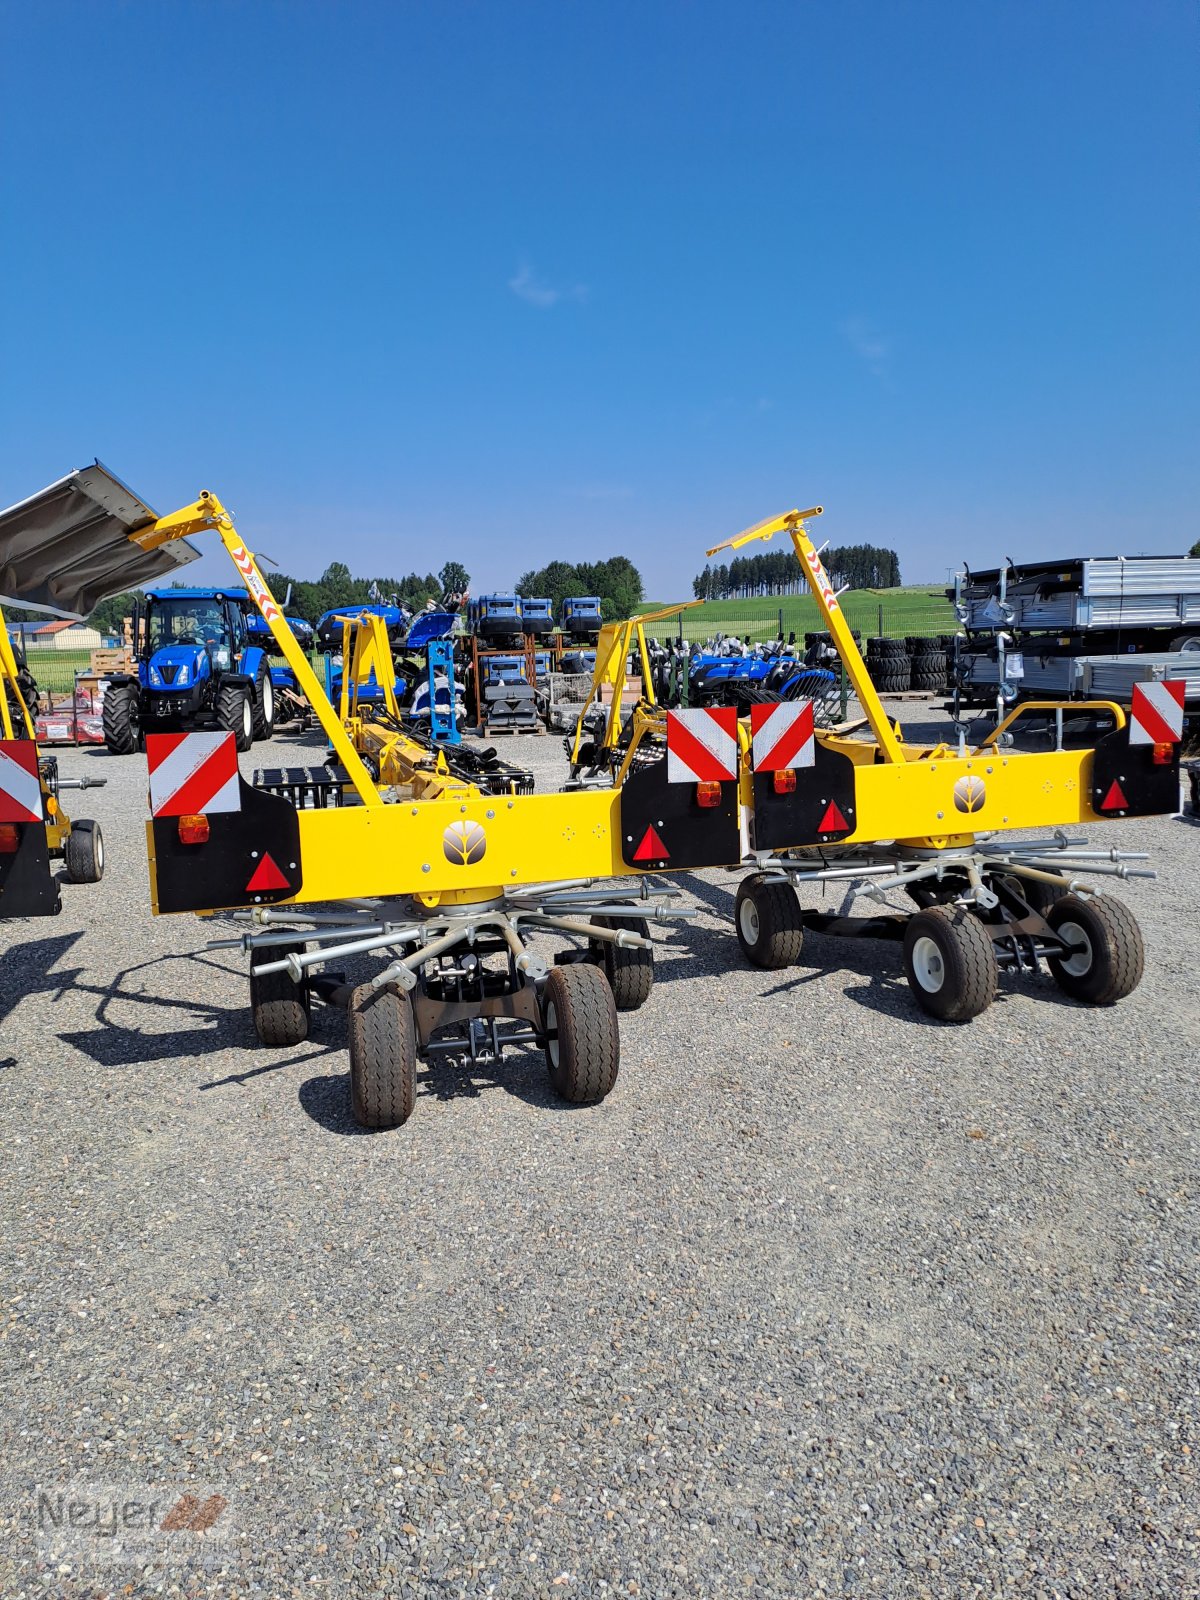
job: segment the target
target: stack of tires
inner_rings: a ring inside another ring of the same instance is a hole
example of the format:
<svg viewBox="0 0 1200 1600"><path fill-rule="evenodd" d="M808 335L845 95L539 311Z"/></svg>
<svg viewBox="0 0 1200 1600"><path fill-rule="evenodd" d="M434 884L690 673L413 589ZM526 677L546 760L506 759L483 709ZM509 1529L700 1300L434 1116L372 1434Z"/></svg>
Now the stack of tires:
<svg viewBox="0 0 1200 1600"><path fill-rule="evenodd" d="M915 690L940 693L945 690L947 678L947 657L943 635L927 637L911 636L907 641L911 658L911 687Z"/></svg>
<svg viewBox="0 0 1200 1600"><path fill-rule="evenodd" d="M867 640L866 665L878 692L882 694L894 694L907 691L911 684L911 660L904 640L880 637L872 637Z"/></svg>

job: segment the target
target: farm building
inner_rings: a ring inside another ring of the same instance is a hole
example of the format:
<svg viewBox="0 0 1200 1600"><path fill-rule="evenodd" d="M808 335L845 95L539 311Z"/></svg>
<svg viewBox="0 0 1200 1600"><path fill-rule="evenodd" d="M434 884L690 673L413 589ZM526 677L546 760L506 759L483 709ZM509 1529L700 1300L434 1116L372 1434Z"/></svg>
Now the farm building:
<svg viewBox="0 0 1200 1600"><path fill-rule="evenodd" d="M101 633L96 629L83 623L75 623L65 620L58 620L35 625L29 624L22 625L27 648L53 648L57 650L85 650L98 648L102 645ZM21 627L9 630L20 637Z"/></svg>

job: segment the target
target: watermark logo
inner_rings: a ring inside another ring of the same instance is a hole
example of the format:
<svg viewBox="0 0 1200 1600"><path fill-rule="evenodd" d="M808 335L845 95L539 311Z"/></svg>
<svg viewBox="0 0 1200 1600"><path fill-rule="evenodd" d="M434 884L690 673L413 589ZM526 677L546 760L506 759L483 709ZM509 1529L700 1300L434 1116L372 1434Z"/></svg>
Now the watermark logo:
<svg viewBox="0 0 1200 1600"><path fill-rule="evenodd" d="M33 1509L34 1534L46 1557L59 1561L117 1562L150 1558L203 1560L217 1555L230 1544L235 1527L229 1499L214 1486L195 1486L97 1483L79 1480L62 1487L38 1488Z"/></svg>

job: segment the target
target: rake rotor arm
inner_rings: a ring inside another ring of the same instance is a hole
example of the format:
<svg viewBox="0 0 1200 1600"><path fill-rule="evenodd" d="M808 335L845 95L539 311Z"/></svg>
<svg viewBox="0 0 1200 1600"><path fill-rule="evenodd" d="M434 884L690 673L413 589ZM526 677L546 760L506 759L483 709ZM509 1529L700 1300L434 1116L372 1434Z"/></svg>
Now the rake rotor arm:
<svg viewBox="0 0 1200 1600"><path fill-rule="evenodd" d="M807 534L804 524L806 518L822 514L822 506L803 511L795 510L759 523L705 553L710 557L724 550L738 549L755 540L770 540L776 533L785 532L790 535L803 573L810 587L886 762L903 763L906 758L899 738L882 704L820 558L819 552Z"/></svg>
<svg viewBox="0 0 1200 1600"><path fill-rule="evenodd" d="M35 736L34 726L20 687L18 663L7 630L2 608L0 608L0 736L9 740L17 737L15 710L23 722L27 737L32 740Z"/></svg>
<svg viewBox="0 0 1200 1600"><path fill-rule="evenodd" d="M288 664L319 719L364 806L381 807L384 802L324 692L263 577L253 553L238 534L231 516L214 494L204 490L196 501L128 535L132 542L147 551L188 535L215 529Z"/></svg>

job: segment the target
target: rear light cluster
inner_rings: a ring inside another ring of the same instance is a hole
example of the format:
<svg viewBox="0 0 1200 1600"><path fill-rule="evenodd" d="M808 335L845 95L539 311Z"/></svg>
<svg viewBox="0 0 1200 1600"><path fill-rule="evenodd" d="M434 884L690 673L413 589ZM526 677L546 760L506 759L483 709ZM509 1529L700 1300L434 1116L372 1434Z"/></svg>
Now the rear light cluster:
<svg viewBox="0 0 1200 1600"><path fill-rule="evenodd" d="M717 781L702 781L697 784L696 797L699 806L703 808L715 808L721 804L721 783Z"/></svg>
<svg viewBox="0 0 1200 1600"><path fill-rule="evenodd" d="M1173 743L1167 742L1156 742L1152 748L1152 764L1163 766L1173 763L1175 747Z"/></svg>
<svg viewBox="0 0 1200 1600"><path fill-rule="evenodd" d="M776 794L789 794L795 792L797 785L797 776L794 768L785 768L773 772L773 789Z"/></svg>
<svg viewBox="0 0 1200 1600"><path fill-rule="evenodd" d="M15 854L18 850L20 838L19 829L16 824L4 823L0 825L0 854L6 855Z"/></svg>
<svg viewBox="0 0 1200 1600"><path fill-rule="evenodd" d="M208 817L203 814L183 814L178 819L178 835L181 843L187 845L198 845L208 842L210 834Z"/></svg>

